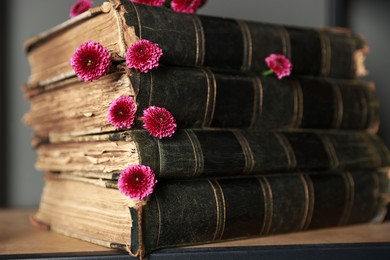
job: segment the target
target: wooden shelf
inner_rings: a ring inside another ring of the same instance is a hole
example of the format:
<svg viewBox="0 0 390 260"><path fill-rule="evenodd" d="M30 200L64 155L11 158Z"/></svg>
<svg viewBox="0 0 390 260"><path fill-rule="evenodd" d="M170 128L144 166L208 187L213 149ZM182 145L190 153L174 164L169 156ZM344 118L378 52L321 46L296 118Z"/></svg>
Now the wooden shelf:
<svg viewBox="0 0 390 260"><path fill-rule="evenodd" d="M234 259L245 256L245 259L289 259L330 259L334 256L338 259L390 259L390 222L381 224L369 224L338 228L326 229L252 239L233 241L188 247L159 250L152 254L149 259L213 259L218 257L224 259ZM29 224L29 216L35 210L27 209L1 209L0 214L0 259L16 259L49 258L56 257L74 259L95 259L101 257L105 259L109 258L116 259L129 259L129 255L125 252L113 250L76 239L68 237L49 231L36 228Z"/></svg>

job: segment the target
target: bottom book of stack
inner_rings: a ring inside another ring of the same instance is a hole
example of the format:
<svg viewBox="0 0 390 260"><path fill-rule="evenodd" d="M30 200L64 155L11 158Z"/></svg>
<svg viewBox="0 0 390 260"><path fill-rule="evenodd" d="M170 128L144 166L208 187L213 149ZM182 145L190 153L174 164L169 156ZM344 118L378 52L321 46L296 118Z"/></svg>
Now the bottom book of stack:
<svg viewBox="0 0 390 260"><path fill-rule="evenodd" d="M348 225L381 220L385 213L386 208L384 196L389 188L389 168L384 168L346 171L301 172L261 175L244 177L206 178L186 180L160 180L153 194L146 200L132 200L124 196L118 191L116 179L98 179L81 177L71 172L45 173L45 184L39 208L33 218L36 224L42 224L57 232L70 236L112 248L117 248L129 251L131 255L144 256L159 248L200 244L252 237L295 232L305 230Z"/></svg>

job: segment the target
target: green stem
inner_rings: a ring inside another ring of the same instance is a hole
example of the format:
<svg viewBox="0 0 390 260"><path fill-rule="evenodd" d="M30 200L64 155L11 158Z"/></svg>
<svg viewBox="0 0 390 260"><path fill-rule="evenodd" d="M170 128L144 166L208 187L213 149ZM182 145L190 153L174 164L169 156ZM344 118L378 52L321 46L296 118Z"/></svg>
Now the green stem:
<svg viewBox="0 0 390 260"><path fill-rule="evenodd" d="M263 71L262 74L263 76L267 76L272 74L275 72L273 70L269 69L270 70Z"/></svg>

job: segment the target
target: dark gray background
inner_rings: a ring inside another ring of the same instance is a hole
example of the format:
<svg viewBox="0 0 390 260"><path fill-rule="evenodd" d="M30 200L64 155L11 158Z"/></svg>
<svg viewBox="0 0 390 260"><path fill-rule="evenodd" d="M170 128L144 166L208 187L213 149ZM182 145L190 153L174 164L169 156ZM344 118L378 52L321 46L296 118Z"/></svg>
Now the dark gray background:
<svg viewBox="0 0 390 260"><path fill-rule="evenodd" d="M21 122L22 115L29 110L29 103L24 99L21 87L27 80L30 72L28 62L23 49L23 42L28 38L68 19L69 8L76 1L72 0L12 0L7 2L2 12L2 45L1 60L3 67L1 74L2 89L1 104L2 116L1 139L2 159L0 174L0 206L24 207L28 206L33 207L38 205L43 185L42 173L34 170L34 165L36 158L35 152L30 146L32 135L32 130ZM390 1L361 0L349 1L348 15L346 20L341 19L331 20L329 10L331 0L208 0L208 3L197 13L204 14L301 26L320 27L337 23L347 23L357 32L365 35L371 47L371 52L367 60L367 66L370 72L368 79L375 80L381 104L381 116L382 122L380 132L387 144L390 144L390 122L388 117L389 103L386 99L390 96L390 54L389 50L390 36L388 30L390 5ZM104 1L94 0L96 6ZM337 5L343 2L331 1Z"/></svg>

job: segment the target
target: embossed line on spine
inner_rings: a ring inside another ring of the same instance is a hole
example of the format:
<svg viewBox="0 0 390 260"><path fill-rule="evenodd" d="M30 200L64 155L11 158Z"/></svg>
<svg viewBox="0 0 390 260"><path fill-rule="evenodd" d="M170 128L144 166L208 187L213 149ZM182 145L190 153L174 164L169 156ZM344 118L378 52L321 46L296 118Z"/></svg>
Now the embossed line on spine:
<svg viewBox="0 0 390 260"><path fill-rule="evenodd" d="M303 117L303 111L304 107L303 102L303 94L302 87L299 81L297 80L292 80L291 85L294 91L293 101L294 103L294 108L293 115L290 126L292 128L298 128L301 126Z"/></svg>
<svg viewBox="0 0 390 260"><path fill-rule="evenodd" d="M352 208L353 208L355 193L355 185L354 180L350 172L343 172L341 175L344 181L346 191L345 204L342 215L339 222L339 225L344 225L348 224Z"/></svg>
<svg viewBox="0 0 390 260"><path fill-rule="evenodd" d="M334 102L334 113L331 127L335 129L340 129L342 124L344 111L343 106L343 99L340 87L337 83L332 80L328 81L331 85L332 90L333 94Z"/></svg>
<svg viewBox="0 0 390 260"><path fill-rule="evenodd" d="M257 178L263 192L264 202L264 220L262 228L259 235L268 235L270 231L272 225L273 213L273 198L272 189L270 184L265 175Z"/></svg>
<svg viewBox="0 0 390 260"><path fill-rule="evenodd" d="M313 184L310 178L307 174L302 174L301 173L300 178L304 186L305 196L305 205L304 216L302 220L301 224L297 231L303 230L307 229L311 221L313 213L315 200L314 199L314 189Z"/></svg>
<svg viewBox="0 0 390 260"><path fill-rule="evenodd" d="M222 190L219 184L216 180L208 180L209 183L213 191L216 205L216 227L215 232L213 236L213 241L218 240L216 239L220 240L223 234L225 226L226 218L226 210L225 199L224 199Z"/></svg>
<svg viewBox="0 0 390 260"><path fill-rule="evenodd" d="M202 70L206 77L207 85L207 96L205 112L203 123L203 127L210 127L211 124L214 116L215 107L217 90L217 85L216 81L215 76L211 71L206 69L202 69Z"/></svg>
<svg viewBox="0 0 390 260"><path fill-rule="evenodd" d="M276 26L276 28L279 33L282 45L282 49L283 55L290 59L291 59L291 43L289 33L285 27L283 26Z"/></svg>
<svg viewBox="0 0 390 260"><path fill-rule="evenodd" d="M136 6L133 4L134 3L130 1L135 11L137 18L138 24L139 34L139 38L142 39L142 27L139 13Z"/></svg>
<svg viewBox="0 0 390 260"><path fill-rule="evenodd" d="M335 169L339 167L340 166L340 162L335 149L334 145L329 137L325 135L321 134L317 134L317 136L320 140L328 156L330 163L329 168L331 169Z"/></svg>
<svg viewBox="0 0 390 260"><path fill-rule="evenodd" d="M321 64L320 75L325 77L329 76L331 68L331 46L329 37L327 33L323 31L319 30L317 30L318 36L320 41L321 53Z"/></svg>
<svg viewBox="0 0 390 260"><path fill-rule="evenodd" d="M199 66L200 67L204 65L205 53L205 39L203 27L202 23L198 16L192 16L192 20L194 25L196 46L195 66Z"/></svg>
<svg viewBox="0 0 390 260"><path fill-rule="evenodd" d="M149 85L149 96L148 107L150 107L151 106L153 102L152 103L153 97L152 99L153 89L153 72L149 72L149 75L148 76L150 84Z"/></svg>
<svg viewBox="0 0 390 260"><path fill-rule="evenodd" d="M287 169L290 170L294 169L297 167L296 156L295 158L295 153L290 143L287 138L283 134L279 133L274 133L274 135L278 140L285 152L285 153L288 163Z"/></svg>
<svg viewBox="0 0 390 260"><path fill-rule="evenodd" d="M156 142L156 148L158 152L159 168L158 177L160 177L164 175L166 173L162 172L162 169L166 169L165 164L166 162L163 160L162 159L161 148L160 143L160 139L157 139Z"/></svg>
<svg viewBox="0 0 390 260"><path fill-rule="evenodd" d="M190 129L184 131L186 133L191 144L193 149L194 161L194 168L193 175L194 177L199 176L203 173L204 169L204 158L202 149L198 139L196 135L193 130L188 130Z"/></svg>
<svg viewBox="0 0 390 260"><path fill-rule="evenodd" d="M252 150L249 143L247 139L242 133L243 132L238 131L234 130L236 131L232 131L240 145L245 159L245 166L242 172L243 174L247 174L252 172L255 165L255 161L254 159Z"/></svg>
<svg viewBox="0 0 390 260"><path fill-rule="evenodd" d="M160 246L159 245L161 232L161 212L159 200L157 196L157 194L154 194L157 206L158 214L158 230L156 242L156 247Z"/></svg>
<svg viewBox="0 0 390 260"><path fill-rule="evenodd" d="M246 71L250 69L252 65L253 45L252 39L251 32L246 22L241 20L236 20L236 21L240 28L241 34L242 32L243 42L243 58L241 68L242 71Z"/></svg>
<svg viewBox="0 0 390 260"><path fill-rule="evenodd" d="M251 121L250 125L250 129L257 128L258 121L261 116L263 108L263 88L262 83L260 77L255 77L253 80L254 95L253 100L253 108Z"/></svg>

